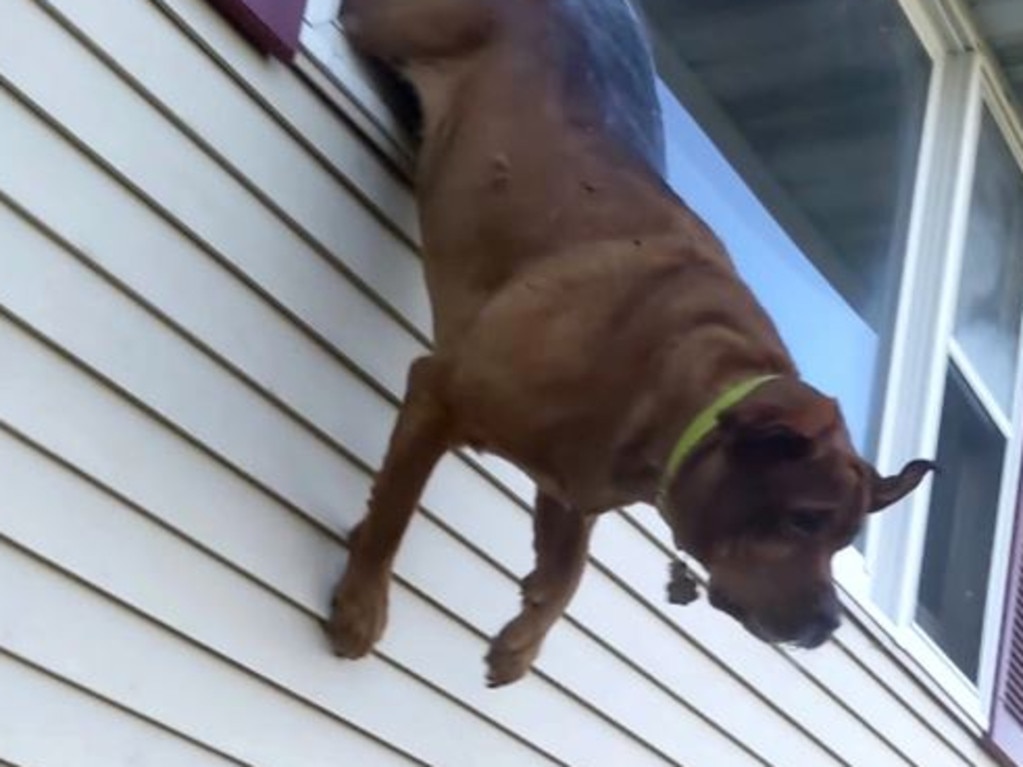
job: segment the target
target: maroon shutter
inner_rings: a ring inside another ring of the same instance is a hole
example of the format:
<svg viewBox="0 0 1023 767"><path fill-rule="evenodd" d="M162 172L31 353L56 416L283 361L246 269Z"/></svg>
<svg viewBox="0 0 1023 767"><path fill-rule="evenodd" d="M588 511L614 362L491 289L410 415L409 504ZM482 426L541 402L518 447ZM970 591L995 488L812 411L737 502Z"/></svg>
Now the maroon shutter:
<svg viewBox="0 0 1023 767"><path fill-rule="evenodd" d="M1023 766L1023 485L1019 496L1016 529L1013 544L1009 587L1006 603L1006 610L992 718L990 741L1010 763Z"/></svg>
<svg viewBox="0 0 1023 767"><path fill-rule="evenodd" d="M210 0L213 4L228 18L262 51L273 55L283 61L289 61L297 49L302 18L306 0Z"/></svg>

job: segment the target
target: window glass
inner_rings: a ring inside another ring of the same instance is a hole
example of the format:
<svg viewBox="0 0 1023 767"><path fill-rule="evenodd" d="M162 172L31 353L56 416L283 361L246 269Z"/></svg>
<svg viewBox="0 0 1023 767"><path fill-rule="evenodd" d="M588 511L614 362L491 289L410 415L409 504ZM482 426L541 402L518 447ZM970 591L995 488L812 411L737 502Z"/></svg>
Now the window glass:
<svg viewBox="0 0 1023 767"><path fill-rule="evenodd" d="M1020 323L1023 316L1023 177L993 118L985 111L981 131L955 325L955 336L965 354L1003 410L1003 414L1011 418L1014 380L1020 337Z"/></svg>
<svg viewBox="0 0 1023 767"><path fill-rule="evenodd" d="M839 396L858 445L870 454L878 381L885 371L889 336L892 331L931 62L897 4L887 0L714 0L641 0L656 36L660 72L688 115L700 126L766 215L747 220L744 213L721 226L695 204L729 246L745 277L773 314L808 379ZM672 179L686 196L703 182L692 179L684 161L676 158ZM668 119L669 153L687 151Z"/></svg>
<svg viewBox="0 0 1023 767"><path fill-rule="evenodd" d="M967 676L976 681L977 677L992 547L994 538L1005 441L953 365L946 384L937 460L941 470L934 480L919 587L916 621Z"/></svg>

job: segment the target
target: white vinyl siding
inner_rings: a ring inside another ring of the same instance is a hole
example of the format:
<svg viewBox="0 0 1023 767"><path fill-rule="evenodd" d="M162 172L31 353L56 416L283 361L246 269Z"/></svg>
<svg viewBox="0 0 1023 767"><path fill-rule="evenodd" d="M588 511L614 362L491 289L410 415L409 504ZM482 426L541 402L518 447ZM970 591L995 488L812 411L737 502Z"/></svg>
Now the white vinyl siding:
<svg viewBox="0 0 1023 767"><path fill-rule="evenodd" d="M814 653L791 653L758 643L702 602L682 610L663 601L669 548L653 514L610 515L597 526L593 560L578 596L544 648L535 675L496 693L483 685L485 641L517 610L517 579L530 566L529 486L517 472L491 459L451 455L435 474L399 558L389 631L374 656L356 664L335 659L320 632L331 588L344 563L344 535L358 520L395 415L409 361L428 350L429 312L419 263L413 201L406 185L299 71L261 60L202 0L8 0L0 30L0 605L0 758L18 767L161 765L528 767L532 765L738 767L753 765L959 766L992 764L959 720L899 665L893 651L849 621L833 643Z"/></svg>

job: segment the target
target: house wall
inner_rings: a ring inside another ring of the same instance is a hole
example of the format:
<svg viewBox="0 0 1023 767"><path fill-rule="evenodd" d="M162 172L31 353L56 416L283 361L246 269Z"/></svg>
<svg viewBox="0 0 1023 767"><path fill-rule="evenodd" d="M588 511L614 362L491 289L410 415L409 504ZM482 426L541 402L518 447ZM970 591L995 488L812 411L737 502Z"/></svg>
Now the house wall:
<svg viewBox="0 0 1023 767"><path fill-rule="evenodd" d="M517 608L516 578L530 567L529 485L520 474L496 461L458 454L444 461L431 483L397 564L390 629L375 656L355 664L334 659L320 634L330 590L345 561L345 532L356 523L392 425L409 361L427 350L429 313L416 248L417 235L410 191L319 92L296 71L259 58L202 0L7 0L0 37L0 761L19 767L146 765L384 766L679 765L694 767L825 765L991 765L972 731L860 621L848 621L835 640L814 653L794 653L758 643L702 602L681 610L662 598L670 549L653 513L613 514L601 521L585 583L528 679L498 692L484 688L482 662L487 640Z"/></svg>

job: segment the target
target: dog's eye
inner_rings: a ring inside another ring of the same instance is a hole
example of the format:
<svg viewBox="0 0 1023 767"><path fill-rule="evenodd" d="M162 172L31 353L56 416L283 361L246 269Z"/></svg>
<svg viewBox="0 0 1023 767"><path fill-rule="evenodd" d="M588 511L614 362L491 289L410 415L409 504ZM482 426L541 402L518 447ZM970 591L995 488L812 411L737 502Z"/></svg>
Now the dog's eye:
<svg viewBox="0 0 1023 767"><path fill-rule="evenodd" d="M785 520L785 526L788 531L802 537L811 537L820 533L828 523L828 515L823 511L797 510L787 513Z"/></svg>

